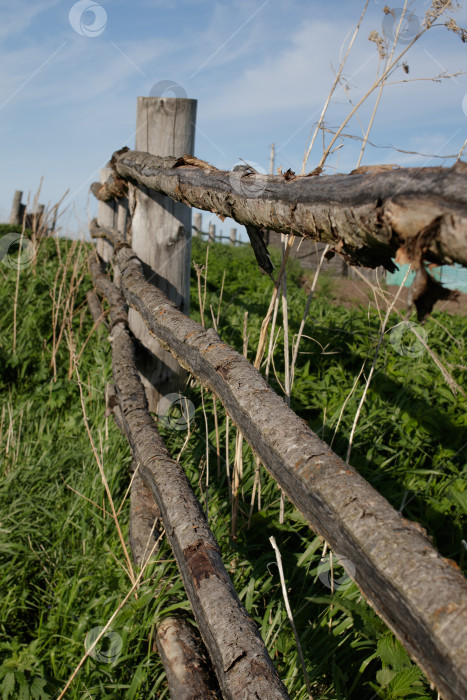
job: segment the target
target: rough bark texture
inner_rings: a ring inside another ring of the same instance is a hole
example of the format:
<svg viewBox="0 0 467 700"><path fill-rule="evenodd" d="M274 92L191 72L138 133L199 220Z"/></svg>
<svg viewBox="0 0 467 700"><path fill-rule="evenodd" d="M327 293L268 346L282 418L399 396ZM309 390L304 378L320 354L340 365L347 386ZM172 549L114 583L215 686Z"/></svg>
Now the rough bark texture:
<svg viewBox="0 0 467 700"><path fill-rule="evenodd" d="M349 262L372 267L382 265L389 269L394 268L391 259L400 247L417 263L421 258L440 264L458 263L467 267L467 164L460 161L450 168L412 168L381 171L377 169L349 174L326 176L285 176L263 175L247 170L226 172L190 156L179 158L163 158L136 151L114 154L111 164L119 176L136 184L168 195L178 201L224 216L229 216L242 224L303 236L329 243L348 256Z"/></svg>
<svg viewBox="0 0 467 700"><path fill-rule="evenodd" d="M160 530L158 526L160 519L160 514L153 496L145 484L138 471L133 479L130 494L130 543L133 559L140 566L144 565L150 554L160 534Z"/></svg>
<svg viewBox="0 0 467 700"><path fill-rule="evenodd" d="M138 310L150 330L166 348L170 349L184 367L200 379L207 388L216 394L257 455L290 499L307 518L314 529L328 541L335 552L351 560L356 568L354 579L367 599L394 632L447 700L465 700L467 693L467 582L454 562L444 559L433 547L422 527L405 519L369 484L354 469L335 454L286 404L267 384L262 376L244 357L224 343L213 329L207 330L182 314L157 290L146 283L139 260L129 247L120 247L114 256L121 271L122 288L128 303Z"/></svg>
<svg viewBox="0 0 467 700"><path fill-rule="evenodd" d="M114 381L126 433L136 460L140 463L139 472L152 494L159 509L167 535L183 579L185 588L202 635L215 669L224 697L237 700L289 698L268 655L257 628L241 604L223 564L218 544L210 530L201 507L181 467L170 458L149 412L144 389L135 366L134 346L128 331L121 296L110 280L103 280L100 265L91 257L89 264L95 282L111 302L112 350Z"/></svg>
<svg viewBox="0 0 467 700"><path fill-rule="evenodd" d="M118 206L118 202L114 200L105 201L103 200L99 200L98 209L98 214L97 218L100 226L118 229L117 214ZM110 261L113 253L112 248L106 240L102 239L97 242L97 251L102 259L106 262ZM106 185L105 184L109 179L113 182L114 176L110 168L104 168L100 170L101 187Z"/></svg>
<svg viewBox="0 0 467 700"><path fill-rule="evenodd" d="M163 620L157 629L156 636L157 649L165 667L171 700L209 700L219 697L213 689L205 652L196 633L187 620L181 617L171 617Z"/></svg>
<svg viewBox="0 0 467 700"><path fill-rule="evenodd" d="M112 176L107 182L101 183L93 183L90 188L93 195L99 200L105 202L110 202L116 199L119 199L127 196L128 192L128 183L123 179Z"/></svg>
<svg viewBox="0 0 467 700"><path fill-rule="evenodd" d="M88 307L92 317L95 324L100 324L105 322L105 316L96 293L92 290L89 290L86 294L86 299Z"/></svg>

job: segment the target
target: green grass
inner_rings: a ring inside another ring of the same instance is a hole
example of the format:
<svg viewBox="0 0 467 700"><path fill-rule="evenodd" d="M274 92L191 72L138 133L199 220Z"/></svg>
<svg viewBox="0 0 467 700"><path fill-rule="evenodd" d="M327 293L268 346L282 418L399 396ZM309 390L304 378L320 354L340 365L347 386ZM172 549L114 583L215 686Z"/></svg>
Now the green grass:
<svg viewBox="0 0 467 700"><path fill-rule="evenodd" d="M83 654L87 632L106 623L131 586L121 565L123 555L84 425L76 377L69 375L70 355L65 336L58 349L56 381L51 366L53 332L51 314L57 268L63 266L72 242L45 240L35 263L20 270L16 348L13 353L13 314L17 271L0 262L0 300L3 312L0 330L1 449L0 468L0 586L3 593L0 612L0 692L3 698L56 698ZM196 408L191 438L180 459L202 503L208 505L210 524L222 547L226 566L243 603L257 622L263 638L292 698L307 698L293 635L286 617L270 535L274 535L282 552L290 599L315 696L328 699L435 698L424 678L386 627L361 598L355 586L338 566L334 575L344 583L331 593L321 562L323 544L289 502L284 525L279 524L279 491L270 477L262 473L262 505L247 528L255 464L249 447L244 445L244 472L237 541L230 541L230 508L225 469L225 419L220 413L221 474L218 479L212 399L204 393L208 427L208 448L200 387L188 385L185 392ZM440 551L463 567L461 544L467 514L466 400L452 395L426 352L416 359L401 356L385 341L356 434L351 462L397 509L405 498L404 514L426 526ZM333 306L327 280L313 302L298 363L291 406L327 441L331 440L342 404L365 358L372 362L380 324L376 312ZM113 665L88 658L65 697L116 698L169 697L162 665L151 649L155 623L175 608L191 614L170 550L164 542L156 562L146 572L137 599L131 598L111 626L122 638L121 652ZM217 315L222 277L226 273L219 332L222 338L241 351L244 313L248 309L249 359L253 356L273 283L259 273L250 249L215 245L209 255L205 319L211 319L210 304ZM79 360L88 420L117 506L121 504L129 481L130 449L110 418L105 416L105 384L111 380L111 355L105 326L93 333ZM465 387L466 320L434 312L435 316L456 339L455 343L433 319L426 323L429 344L450 367L458 383ZM72 328L78 352L93 329L84 299L91 282L86 276L75 295ZM290 267L288 280L291 333L296 333L307 296L300 285L300 270ZM344 457L353 419L364 381L348 404L334 442L334 449ZM181 450L186 433L161 429L173 455ZM193 261L205 263L206 244L193 240ZM275 362L279 381L283 379L282 340L279 336ZM199 319L196 276L192 273L192 317ZM128 540L128 501L119 515L124 535ZM235 430L230 426L230 456L234 454ZM209 490L205 489L207 452L209 456ZM272 372L270 382L280 394L280 385ZM85 249L75 253L84 265Z"/></svg>

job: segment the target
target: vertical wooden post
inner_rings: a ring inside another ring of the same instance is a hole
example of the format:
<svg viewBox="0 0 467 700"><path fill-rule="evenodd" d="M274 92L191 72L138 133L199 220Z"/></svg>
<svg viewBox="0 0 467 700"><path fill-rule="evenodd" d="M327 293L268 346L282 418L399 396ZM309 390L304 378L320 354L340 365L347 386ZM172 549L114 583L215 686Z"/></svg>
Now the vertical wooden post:
<svg viewBox="0 0 467 700"><path fill-rule="evenodd" d="M202 231L202 216L201 212L195 212L193 216L193 221L194 235L199 237Z"/></svg>
<svg viewBox="0 0 467 700"><path fill-rule="evenodd" d="M184 313L188 315L191 255L191 208L162 194L139 187L135 190L136 206L132 222L132 248L143 262L146 278L165 293ZM135 149L156 155L180 157L185 154L194 155L194 142L197 101L185 98L138 97ZM141 351L139 355L138 366L147 395L150 411L156 412L161 397L178 391L185 374L174 357L160 347L159 343L149 334L144 323L135 310L129 309L129 325L134 335L149 352Z"/></svg>
<svg viewBox="0 0 467 700"><path fill-rule="evenodd" d="M236 239L237 229L233 227L230 230L230 244L234 246L236 245Z"/></svg>
<svg viewBox="0 0 467 700"><path fill-rule="evenodd" d="M209 229L208 233L209 237L209 242L215 243L216 232L216 228L215 224L210 223L209 225Z"/></svg>
<svg viewBox="0 0 467 700"><path fill-rule="evenodd" d="M274 174L275 156L275 145L274 142L271 146L270 157L270 163L269 172L270 174Z"/></svg>
<svg viewBox="0 0 467 700"><path fill-rule="evenodd" d="M99 226L102 227L117 228L117 205L115 201L109 202L104 202L99 200L98 207L98 215L97 217ZM105 262L109 262L111 260L113 253L113 248L108 242L103 239L99 238L96 245L98 254ZM113 173L110 168L104 168L100 170L100 181L102 184L106 182Z"/></svg>
<svg viewBox="0 0 467 700"><path fill-rule="evenodd" d="M22 191L16 190L14 195L13 200L10 218L10 224L15 225L22 225L22 217L21 215L24 210L21 202L23 193Z"/></svg>
<svg viewBox="0 0 467 700"><path fill-rule="evenodd" d="M40 229L43 223L44 213L45 209L45 205L43 204L38 204L34 213L33 220L33 230L36 232Z"/></svg>

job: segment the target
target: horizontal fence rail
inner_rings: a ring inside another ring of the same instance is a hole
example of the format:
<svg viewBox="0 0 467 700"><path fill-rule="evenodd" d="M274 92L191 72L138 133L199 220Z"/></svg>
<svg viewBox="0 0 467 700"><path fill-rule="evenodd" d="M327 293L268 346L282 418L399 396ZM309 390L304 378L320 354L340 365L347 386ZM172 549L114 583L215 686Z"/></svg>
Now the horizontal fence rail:
<svg viewBox="0 0 467 700"><path fill-rule="evenodd" d="M113 373L116 393L119 403L119 420L139 465L139 474L155 500L183 580L185 589L216 672L224 697L238 700L248 697L268 698L272 700L289 698L269 656L255 624L242 605L222 562L219 546L207 523L206 518L183 470L178 463L171 459L149 411L144 389L136 369L134 344L129 332L124 300L118 288L103 274L97 258L94 254L89 260L90 271L96 285L108 300L110 305Z"/></svg>
<svg viewBox="0 0 467 700"><path fill-rule="evenodd" d="M365 597L400 640L447 700L464 700L467 696L467 584L456 564L444 558L434 549L422 527L405 519L353 468L332 451L286 404L268 385L260 373L241 355L225 343L213 329L207 330L181 313L158 289L146 281L140 260L116 230L99 228L94 221L91 225L91 236L107 238L114 247L114 263L119 271L121 288L127 303L141 315L151 334L177 358L178 362L219 398L230 416L263 464L315 530L328 541L333 550L353 562L356 568L352 576ZM149 468L141 473L150 489Z"/></svg>
<svg viewBox="0 0 467 700"><path fill-rule="evenodd" d="M110 165L118 177L140 186L166 194L177 201L233 219L243 225L308 237L333 245L353 263L373 267L382 265L389 270L395 269L392 259L399 252L417 264L424 260L438 264L458 263L467 267L467 164L460 161L450 168L402 168L389 170L383 167L359 168L355 173L329 176L320 175L296 176L289 171L282 175L261 175L251 168L223 171L192 156L164 157L123 149L114 153Z"/></svg>

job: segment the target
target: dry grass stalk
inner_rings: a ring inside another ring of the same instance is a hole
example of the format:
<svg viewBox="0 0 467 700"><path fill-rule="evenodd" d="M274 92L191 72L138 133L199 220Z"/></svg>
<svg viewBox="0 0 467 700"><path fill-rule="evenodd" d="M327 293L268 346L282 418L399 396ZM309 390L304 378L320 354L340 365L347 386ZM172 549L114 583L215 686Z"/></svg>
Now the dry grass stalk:
<svg viewBox="0 0 467 700"><path fill-rule="evenodd" d="M133 585L135 585L136 580L131 561L120 526L112 495L108 483L105 473L102 461L98 454L96 447L89 425L86 409L82 382L80 377L73 334L70 320L66 335L80 394L81 406L85 428L91 445L92 451L100 473L102 482L111 508L112 517L115 525L122 548L128 570L128 574Z"/></svg>
<svg viewBox="0 0 467 700"><path fill-rule="evenodd" d="M301 174L305 174L307 162L314 145L316 137L322 127L323 121L332 97L339 82L340 82L344 66L354 43L363 20L370 0L366 0L365 5L345 55L341 62L333 84L324 105L319 119L310 142L303 159Z"/></svg>
<svg viewBox="0 0 467 700"><path fill-rule="evenodd" d="M349 463L353 440L356 428L359 418L367 393L374 371L387 324L390 314L393 309L402 290L409 274L411 270L411 266L410 264L404 278L394 298L388 307L386 313L383 323L380 329L378 343L372 364L356 414L354 420L351 431L346 458L346 463Z"/></svg>
<svg viewBox="0 0 467 700"><path fill-rule="evenodd" d="M439 18L445 11L452 8L452 4L451 0L440 2L434 0L431 7L425 14L425 19L421 28L403 50L394 58L388 61L381 75L375 79L373 83L363 96L354 106L342 122L324 151L317 167L323 167L332 150L335 143L350 120L355 115L358 110L374 91L384 85L391 72L397 67L401 60L411 48L434 24L435 20ZM447 24L446 26L456 32L462 34L461 38L463 37L462 30L455 25L455 28ZM397 31L400 32L402 16ZM406 10L407 4L407 0L405 0L404 11Z"/></svg>
<svg viewBox="0 0 467 700"><path fill-rule="evenodd" d="M467 396L465 392L455 380L432 349L428 346L425 340L418 334L416 334L414 329L412 326L412 330L421 344L422 344L440 371L447 384L455 396L457 392L467 398ZM392 296L391 293L382 290L374 285L362 274L358 268L353 268L356 274L371 288L374 293L379 295L384 300L387 305L388 302L388 296ZM394 311L398 314L401 319L405 320L401 312L395 306Z"/></svg>
<svg viewBox="0 0 467 700"><path fill-rule="evenodd" d="M243 477L243 445L244 439L241 433L237 428L236 433L236 441L234 463L233 469L231 490L232 494L231 501L232 505L231 528L231 535L232 539L236 539L239 502L239 488L241 480ZM246 311L244 315L243 336L243 355L247 359L249 338L248 331L248 312Z"/></svg>
<svg viewBox="0 0 467 700"><path fill-rule="evenodd" d="M291 369L290 391L292 391L299 346L301 340L311 304L316 289L317 283L325 258L330 246L326 245L323 251L314 274L310 291L307 300L304 312L297 337L293 346Z"/></svg>
<svg viewBox="0 0 467 700"><path fill-rule="evenodd" d="M216 441L217 470L217 476L219 480L221 471L220 444L220 439L218 417L217 408L217 404L215 395L213 393L212 397L213 403L213 410L215 427Z"/></svg>
<svg viewBox="0 0 467 700"><path fill-rule="evenodd" d="M291 233L288 238L281 265L274 287L268 311L262 323L256 356L254 364L255 369L259 369L264 355L267 334L270 322L272 317L276 299L278 295L282 279L286 265L295 237Z"/></svg>
<svg viewBox="0 0 467 700"><path fill-rule="evenodd" d="M307 689L309 700L313 700L310 682L306 667L300 642L294 622L293 617L288 598L287 589L283 569L280 551L275 539L272 535L269 539L272 546L276 554L276 558L280 579L283 597L286 610L289 621L292 628L296 643L299 657Z"/></svg>
<svg viewBox="0 0 467 700"><path fill-rule="evenodd" d="M205 462L204 467L206 472L205 489L205 509L206 519L209 523L208 501L209 493L209 474L210 476L209 467L209 428L205 406L204 395L204 389L201 385L201 390L202 408L204 417L205 427Z"/></svg>
<svg viewBox="0 0 467 700"><path fill-rule="evenodd" d="M141 568L140 572L126 595L95 639L92 645L90 645L71 675L57 699L57 700L61 700L65 695L82 666L95 647L110 627L113 621L140 584L147 566L153 554L159 545L160 541L166 532L163 530L155 543L147 559Z"/></svg>

